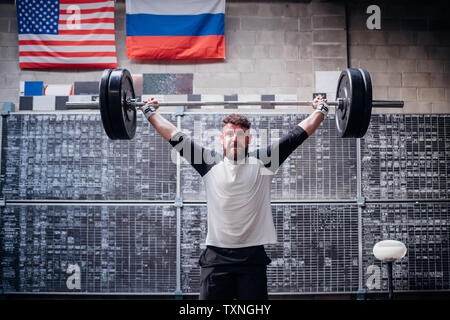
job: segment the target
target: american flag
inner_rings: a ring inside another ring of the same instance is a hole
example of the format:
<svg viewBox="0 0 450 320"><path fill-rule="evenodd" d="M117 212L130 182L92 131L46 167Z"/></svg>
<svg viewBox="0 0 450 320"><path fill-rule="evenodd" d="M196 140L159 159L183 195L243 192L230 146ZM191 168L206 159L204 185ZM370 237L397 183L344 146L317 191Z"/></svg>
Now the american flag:
<svg viewBox="0 0 450 320"><path fill-rule="evenodd" d="M117 68L117 60L115 48L114 9L114 0L16 0L17 9L19 42L19 62L20 68Z"/></svg>

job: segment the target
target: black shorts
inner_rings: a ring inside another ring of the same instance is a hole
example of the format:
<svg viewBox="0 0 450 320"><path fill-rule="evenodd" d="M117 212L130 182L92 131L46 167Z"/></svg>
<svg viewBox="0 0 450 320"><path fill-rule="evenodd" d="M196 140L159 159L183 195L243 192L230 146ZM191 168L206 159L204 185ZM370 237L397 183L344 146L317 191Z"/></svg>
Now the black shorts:
<svg viewBox="0 0 450 320"><path fill-rule="evenodd" d="M243 300L268 300L266 269L268 265L271 261L266 254L263 246L230 249L208 246L203 252L200 258L199 263L201 267L200 284L200 294L199 299L204 300L230 300L234 299Z"/></svg>

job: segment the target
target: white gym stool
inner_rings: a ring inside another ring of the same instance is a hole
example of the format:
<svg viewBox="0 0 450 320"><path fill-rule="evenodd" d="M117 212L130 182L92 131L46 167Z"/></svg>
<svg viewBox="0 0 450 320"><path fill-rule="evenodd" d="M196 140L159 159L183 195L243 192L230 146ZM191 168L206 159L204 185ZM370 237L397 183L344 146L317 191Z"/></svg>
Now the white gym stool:
<svg viewBox="0 0 450 320"><path fill-rule="evenodd" d="M392 266L393 262L400 259L404 257L407 251L405 244L399 241L393 240L385 240L378 242L374 245L373 249L373 253L376 258L386 263L387 263L388 269L389 296L388 298L392 301L393 295L393 285Z"/></svg>

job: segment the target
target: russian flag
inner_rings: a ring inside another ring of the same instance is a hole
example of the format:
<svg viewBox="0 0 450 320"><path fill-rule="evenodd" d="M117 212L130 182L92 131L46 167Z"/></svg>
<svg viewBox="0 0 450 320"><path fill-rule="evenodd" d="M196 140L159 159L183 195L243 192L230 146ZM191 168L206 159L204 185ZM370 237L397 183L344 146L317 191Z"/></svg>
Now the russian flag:
<svg viewBox="0 0 450 320"><path fill-rule="evenodd" d="M131 59L225 59L225 38L224 34L225 24L225 0L126 0L126 35L127 57Z"/></svg>

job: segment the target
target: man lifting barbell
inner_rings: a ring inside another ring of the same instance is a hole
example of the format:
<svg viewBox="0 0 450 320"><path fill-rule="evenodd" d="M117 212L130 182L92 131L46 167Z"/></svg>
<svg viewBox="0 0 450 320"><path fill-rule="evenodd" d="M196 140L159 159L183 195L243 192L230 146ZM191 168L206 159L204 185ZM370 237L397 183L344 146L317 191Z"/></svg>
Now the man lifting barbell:
<svg viewBox="0 0 450 320"><path fill-rule="evenodd" d="M252 155L247 152L252 137L249 131L251 123L245 116L234 114L226 116L222 121L222 131L220 138L223 148L223 158L219 159L213 155L214 151L203 148L157 112L158 104L153 98L140 109L158 133L174 147L194 168L202 177L206 188L207 206L207 227L206 248L200 256L199 263L201 267L200 286L200 299L237 299L241 300L268 299L266 267L271 261L264 249L264 245L277 243L276 233L271 211L270 190L272 178L279 167L294 150L308 137L312 135L328 113L327 100L319 96L313 100L314 112L296 126L276 143L263 150L259 149ZM205 159L218 159L211 162Z"/></svg>
<svg viewBox="0 0 450 320"><path fill-rule="evenodd" d="M136 113L139 108L162 137L170 143L194 168L202 177L206 187L208 215L207 219L208 229L206 242L207 248L202 252L199 262L201 269L200 299L267 299L267 287L266 266L271 262L264 250L264 245L277 242L270 204L270 191L271 179L279 167L294 150L309 136L314 132L328 113L328 106L335 106L335 117L338 135L345 138L362 138L369 127L372 107L403 107L403 101L373 101L370 74L364 69L346 68L339 75L335 102L317 97L312 101L285 101L181 102L158 103L154 99L145 103L136 101L132 77L127 69L106 69L102 74L99 91L99 103L66 103L67 108L91 107L99 104L102 122L106 133L110 139L132 139L136 131ZM162 106L188 106L190 105L312 105L316 110L276 143L263 150L259 149L253 154L248 154L248 146L251 142L250 123L246 117L235 114L225 117L222 122L222 132L220 136L223 148L223 155L218 157L213 150L204 149L155 111Z"/></svg>

